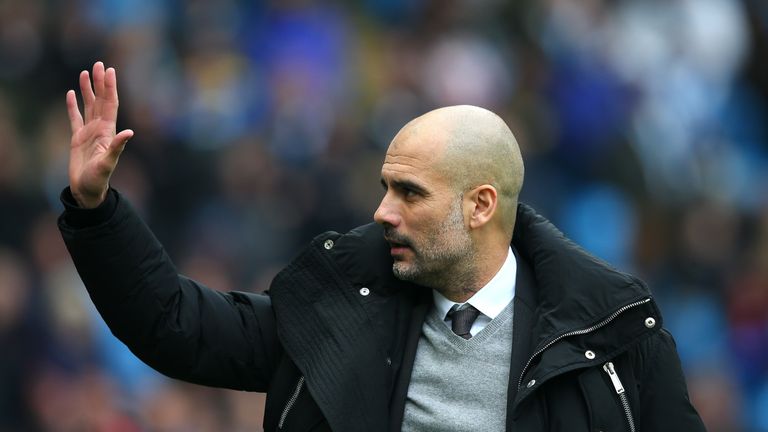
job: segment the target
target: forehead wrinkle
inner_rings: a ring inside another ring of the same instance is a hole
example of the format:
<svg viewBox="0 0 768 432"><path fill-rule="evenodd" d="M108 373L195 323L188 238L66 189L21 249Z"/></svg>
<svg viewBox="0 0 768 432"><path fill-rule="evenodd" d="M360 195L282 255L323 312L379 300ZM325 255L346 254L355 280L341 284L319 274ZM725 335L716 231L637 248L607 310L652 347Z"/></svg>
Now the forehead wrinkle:
<svg viewBox="0 0 768 432"><path fill-rule="evenodd" d="M429 176L434 169L432 162L422 157L409 156L405 155L387 155L382 166L382 170L387 169L399 172L413 172L418 177L426 175Z"/></svg>
<svg viewBox="0 0 768 432"><path fill-rule="evenodd" d="M415 165L406 163L387 161L385 161L382 167L382 168L386 167L389 169L401 171L405 171L407 170L416 168Z"/></svg>
<svg viewBox="0 0 768 432"><path fill-rule="evenodd" d="M408 159L413 160L420 161L423 159L422 158L414 156L393 154L389 154L388 153L387 158L404 159Z"/></svg>
<svg viewBox="0 0 768 432"><path fill-rule="evenodd" d="M420 159L416 158L405 159L392 157L387 157L384 162L384 165L397 166L416 168L425 167L426 163Z"/></svg>
<svg viewBox="0 0 768 432"><path fill-rule="evenodd" d="M442 154L438 154L435 152L429 152L419 148L421 154L414 155L388 152L385 158L383 165L397 166L401 166L407 169L412 169L417 170L421 173L434 172L436 173L439 162L443 159Z"/></svg>
<svg viewBox="0 0 768 432"><path fill-rule="evenodd" d="M429 156L433 156L435 152L431 152L422 147L411 144L410 148L406 147L406 144L392 145L386 155L385 159L398 159L411 160L426 163L433 158Z"/></svg>
<svg viewBox="0 0 768 432"><path fill-rule="evenodd" d="M396 164L387 164L385 163L381 170L381 180L387 183L398 183L409 182L419 186L421 189L428 190L430 183L424 176L419 174L424 172L421 170L413 169L413 167L407 166L407 168L401 168Z"/></svg>
<svg viewBox="0 0 768 432"><path fill-rule="evenodd" d="M412 158L418 163L405 163L398 161L385 160L382 166L382 175L385 170L419 179L421 183L428 182L434 182L442 179L442 175L436 168L433 162L424 160L420 158Z"/></svg>

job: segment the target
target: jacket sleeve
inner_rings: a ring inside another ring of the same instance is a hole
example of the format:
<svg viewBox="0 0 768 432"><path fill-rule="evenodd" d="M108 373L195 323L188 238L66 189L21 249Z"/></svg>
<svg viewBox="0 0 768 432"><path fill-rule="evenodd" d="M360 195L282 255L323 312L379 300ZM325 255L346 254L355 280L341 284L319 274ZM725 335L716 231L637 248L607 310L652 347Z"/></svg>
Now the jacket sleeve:
<svg viewBox="0 0 768 432"><path fill-rule="evenodd" d="M93 211L76 208L68 191L61 193L65 209L58 222L64 241L93 302L115 336L123 342L144 362L167 376L199 384L243 390L265 391L281 351L276 334L274 313L268 296L235 292L221 294L179 274L160 243L123 197L112 189L106 203Z"/></svg>
<svg viewBox="0 0 768 432"><path fill-rule="evenodd" d="M652 343L646 345L647 352L643 356L646 360L644 367L645 372L642 379L641 384L643 390L640 397L640 430L644 432L671 432L684 431L697 432L706 430L699 415L689 400L686 383L673 338L667 331L662 329L656 336L651 339Z"/></svg>

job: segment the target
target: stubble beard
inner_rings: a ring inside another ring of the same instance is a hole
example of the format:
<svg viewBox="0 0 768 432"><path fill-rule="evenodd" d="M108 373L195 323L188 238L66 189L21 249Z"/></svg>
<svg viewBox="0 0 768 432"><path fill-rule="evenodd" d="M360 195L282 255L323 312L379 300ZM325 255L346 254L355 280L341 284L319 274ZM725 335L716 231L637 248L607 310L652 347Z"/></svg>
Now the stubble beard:
<svg viewBox="0 0 768 432"><path fill-rule="evenodd" d="M471 287L471 283L475 278L474 266L475 262L475 254L471 238L468 231L464 226L463 216L461 210L461 199L457 199L452 206L449 214L442 223L433 230L425 234L423 238L428 240L421 245L410 245L414 255L413 261L394 261L393 266L393 274L399 279L411 282L434 289L441 293L464 292Z"/></svg>

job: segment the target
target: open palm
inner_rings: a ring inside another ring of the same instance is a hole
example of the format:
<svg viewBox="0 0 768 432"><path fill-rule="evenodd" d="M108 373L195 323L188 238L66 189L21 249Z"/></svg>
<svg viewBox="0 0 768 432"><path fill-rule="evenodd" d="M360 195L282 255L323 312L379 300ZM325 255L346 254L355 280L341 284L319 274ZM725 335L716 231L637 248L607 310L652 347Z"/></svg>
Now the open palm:
<svg viewBox="0 0 768 432"><path fill-rule="evenodd" d="M87 208L96 207L105 199L109 184L109 180L127 140L133 136L133 131L127 129L116 134L116 124L118 108L118 99L116 73L113 68L105 69L103 62L96 62L93 68L93 87L88 71L82 71L79 78L80 88L83 100L83 115L79 110L74 90L67 91L66 101L72 132L69 166L69 174L70 188L74 197L80 206Z"/></svg>

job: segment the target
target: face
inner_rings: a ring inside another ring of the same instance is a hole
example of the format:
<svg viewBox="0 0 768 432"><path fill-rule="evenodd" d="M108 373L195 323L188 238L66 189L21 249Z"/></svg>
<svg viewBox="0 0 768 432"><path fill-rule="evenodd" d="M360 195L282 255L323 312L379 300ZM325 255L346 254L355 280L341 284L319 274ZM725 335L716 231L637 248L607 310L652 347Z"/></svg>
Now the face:
<svg viewBox="0 0 768 432"><path fill-rule="evenodd" d="M451 186L446 178L435 169L434 162L437 149L427 143L398 142L397 137L387 152L381 172L381 181L385 194L374 216L376 222L382 224L385 230L385 239L390 243L390 252L394 260L393 271L396 277L430 287L440 287L460 273L472 254L472 240L464 222L461 193Z"/></svg>

